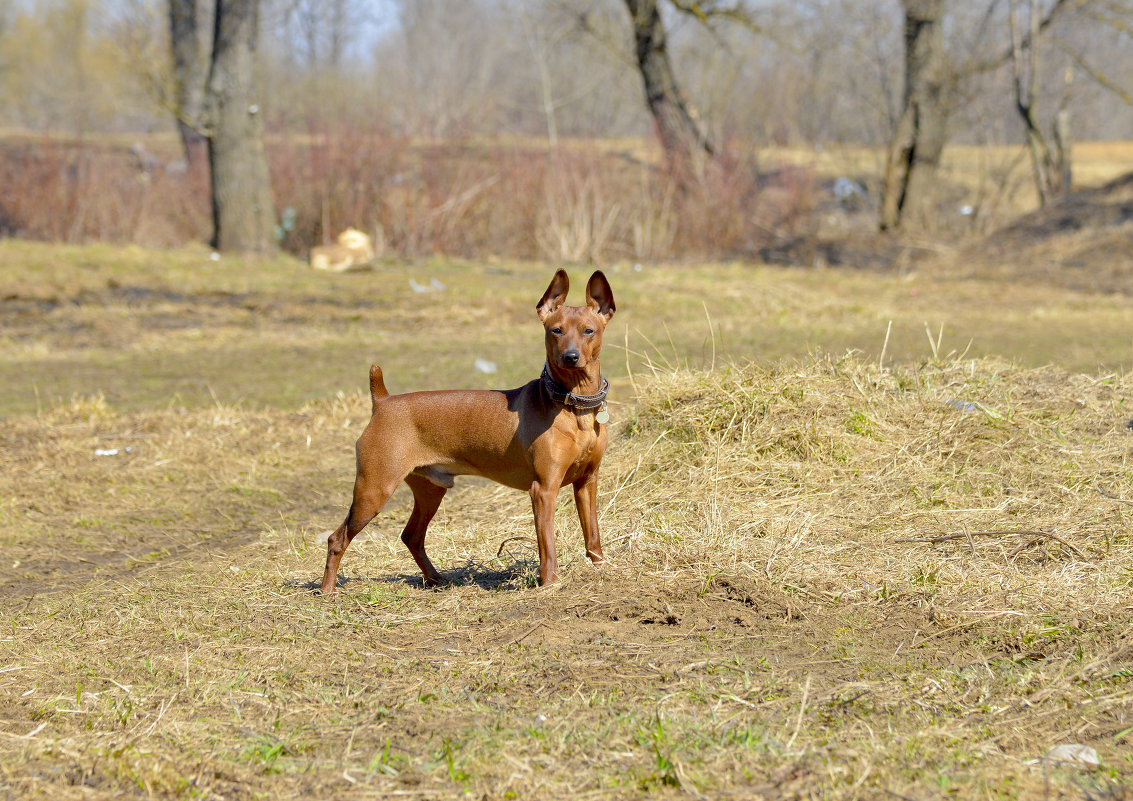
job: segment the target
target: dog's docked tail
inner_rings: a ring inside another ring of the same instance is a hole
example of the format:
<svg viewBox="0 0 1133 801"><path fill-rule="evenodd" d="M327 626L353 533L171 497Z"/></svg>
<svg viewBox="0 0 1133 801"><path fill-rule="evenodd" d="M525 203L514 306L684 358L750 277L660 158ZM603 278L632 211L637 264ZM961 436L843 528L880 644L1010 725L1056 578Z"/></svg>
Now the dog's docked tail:
<svg viewBox="0 0 1133 801"><path fill-rule="evenodd" d="M378 402L389 395L385 385L381 368L376 364L371 366L369 375L370 387L370 391L372 402L372 414L376 410Z"/></svg>

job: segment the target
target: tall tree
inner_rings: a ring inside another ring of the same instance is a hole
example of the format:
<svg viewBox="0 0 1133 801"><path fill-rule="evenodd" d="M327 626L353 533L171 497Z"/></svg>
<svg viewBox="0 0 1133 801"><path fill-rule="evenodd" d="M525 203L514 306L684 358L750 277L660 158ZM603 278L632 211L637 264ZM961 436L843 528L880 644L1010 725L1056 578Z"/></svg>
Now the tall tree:
<svg viewBox="0 0 1133 801"><path fill-rule="evenodd" d="M263 142L262 108L257 77L256 53L259 34L259 0L216 0L211 9L212 30L210 42L205 46L201 29L209 17L207 0L202 6L195 0L170 0L170 30L180 109L179 119L188 149L196 136L203 135L207 144L214 229L213 244L218 250L266 253L275 250L275 219L267 160Z"/></svg>
<svg viewBox="0 0 1133 801"><path fill-rule="evenodd" d="M286 0L283 10L283 29L293 40L294 54L309 71L336 70L344 66L348 50L362 34L362 26L373 19L374 12L372 0Z"/></svg>
<svg viewBox="0 0 1133 801"><path fill-rule="evenodd" d="M902 0L905 25L905 80L903 108L893 129L883 181L879 223L882 230L893 229L907 222L920 225L930 222L934 214L935 181L943 150L949 138L949 117L968 93L970 80L980 74L995 70L1012 60L1018 66L1023 50L1037 48L1039 38L1066 8L1089 9L1094 0L1054 0L1042 14L1038 2L1031 2L1030 29L1024 37L1018 33L1012 1L1008 15L1013 35L1009 47L978 47L964 57L945 46L944 30L951 5L948 0ZM997 16L998 0L987 0L976 38L983 41ZM1025 106L1033 107L1033 83L1025 87L1016 71L1017 106L1027 123ZM1107 3L1107 12L1128 4L1128 0ZM1059 180L1064 179L1068 161L1058 164ZM1049 155L1038 154L1043 163Z"/></svg>
<svg viewBox="0 0 1133 801"><path fill-rule="evenodd" d="M186 159L190 163L194 163L205 150L205 138L201 133L205 85L209 63L205 52L204 35L211 30L205 23L206 11L211 11L211 2L198 4L197 0L169 0L169 25L174 77L174 109Z"/></svg>
<svg viewBox="0 0 1133 801"><path fill-rule="evenodd" d="M1063 101L1055 119L1050 138L1045 134L1039 120L1036 106L1040 67L1039 52L1039 28L1040 20L1038 0L1029 0L1029 35L1025 43L1021 31L1017 0L1011 0L1009 13L1012 47L1012 66L1017 110L1025 126L1035 184L1040 206L1044 206L1051 199L1069 190L1071 182L1069 111L1067 107L1068 92L1063 94ZM1073 70L1068 68L1067 87Z"/></svg>
<svg viewBox="0 0 1133 801"><path fill-rule="evenodd" d="M275 221L267 159L263 141L262 105L260 101L255 57L259 32L259 0L216 0L213 44L205 102L214 227L214 246L223 251L268 252L275 250L274 226Z"/></svg>
<svg viewBox="0 0 1133 801"><path fill-rule="evenodd" d="M905 28L905 80L902 110L897 120L888 152L882 190L880 226L883 230L894 228L904 219L914 218L922 224L931 213L932 187L948 135L948 121L956 93L955 73L950 70L944 47L944 30L945 0L902 0Z"/></svg>
<svg viewBox="0 0 1133 801"><path fill-rule="evenodd" d="M712 154L712 147L695 122L683 100L675 78L668 52L664 24L656 0L625 0L633 28L637 64L642 78L646 101L663 148L670 161L683 161L698 153Z"/></svg>

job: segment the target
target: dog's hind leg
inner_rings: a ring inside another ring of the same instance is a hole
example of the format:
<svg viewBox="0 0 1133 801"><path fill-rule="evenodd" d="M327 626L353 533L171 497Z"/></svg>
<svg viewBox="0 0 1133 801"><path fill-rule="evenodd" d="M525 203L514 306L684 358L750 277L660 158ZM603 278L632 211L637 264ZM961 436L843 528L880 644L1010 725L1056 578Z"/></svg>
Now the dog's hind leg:
<svg viewBox="0 0 1133 801"><path fill-rule="evenodd" d="M411 474L404 480L411 489L414 497L413 510L400 537L411 553L422 572L427 585L435 586L441 583L442 579L426 554L424 543L426 531L444 496L447 488L434 483L421 475Z"/></svg>
<svg viewBox="0 0 1133 801"><path fill-rule="evenodd" d="M328 555L321 588L324 595L334 595L337 590L337 573L343 554L350 543L357 535L381 510L392 494L397 482L393 482L392 486L368 482L359 477L355 484L355 489L352 503L344 522L328 539Z"/></svg>

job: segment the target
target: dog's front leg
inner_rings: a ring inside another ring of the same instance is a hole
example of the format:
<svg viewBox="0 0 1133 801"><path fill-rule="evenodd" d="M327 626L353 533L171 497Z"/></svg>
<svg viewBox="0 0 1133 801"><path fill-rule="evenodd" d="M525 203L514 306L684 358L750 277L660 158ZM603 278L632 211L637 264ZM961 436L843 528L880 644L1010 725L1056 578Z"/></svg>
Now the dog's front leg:
<svg viewBox="0 0 1133 801"><path fill-rule="evenodd" d="M531 486L530 493L533 509L540 565L539 574L541 585L547 585L557 580L557 554L555 538L554 519L557 496L561 485L561 480L541 481L537 479Z"/></svg>
<svg viewBox="0 0 1133 801"><path fill-rule="evenodd" d="M607 565L602 549L598 524L596 503L597 491L597 471L574 483L574 497L584 539L587 555L595 565Z"/></svg>

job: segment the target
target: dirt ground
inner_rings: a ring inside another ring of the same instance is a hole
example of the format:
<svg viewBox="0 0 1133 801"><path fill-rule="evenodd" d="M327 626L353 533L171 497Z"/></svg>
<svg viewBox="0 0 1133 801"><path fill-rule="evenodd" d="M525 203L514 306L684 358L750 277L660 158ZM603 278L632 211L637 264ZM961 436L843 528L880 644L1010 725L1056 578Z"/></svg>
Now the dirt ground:
<svg viewBox="0 0 1133 801"><path fill-rule="evenodd" d="M964 248L956 265L960 273L996 276L1019 282L1034 282L1081 291L1133 294L1133 185L1132 173L1097 186L1080 189L1054 201L1047 207L1023 216L1002 229Z"/></svg>

